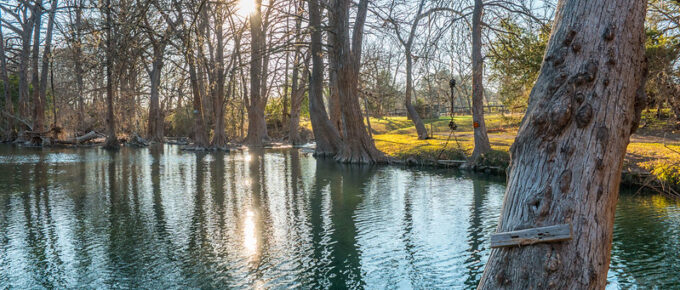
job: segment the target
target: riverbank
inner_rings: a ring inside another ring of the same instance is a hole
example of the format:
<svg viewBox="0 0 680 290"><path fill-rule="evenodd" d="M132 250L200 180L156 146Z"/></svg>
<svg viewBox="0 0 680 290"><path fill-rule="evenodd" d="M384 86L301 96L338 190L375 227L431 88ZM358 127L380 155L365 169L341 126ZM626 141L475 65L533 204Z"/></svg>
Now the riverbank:
<svg viewBox="0 0 680 290"><path fill-rule="evenodd" d="M376 146L399 163L406 163L412 165L441 166L466 166L459 160L464 160L472 153L473 145L472 116L455 116L454 120L458 128L452 132L447 128L451 119L447 117L426 121L426 126L432 137L426 140L418 140L414 126L404 117L371 118L371 125ZM672 125L659 121L649 112L643 116L642 125L636 134L632 136L625 159L622 180L623 185L644 186L676 196L680 188L680 133L673 130ZM491 172L503 174L510 161L509 149L514 141L522 115L508 115L492 114L486 116L486 120L490 142L493 151L485 155L477 168L471 168L478 171Z"/></svg>

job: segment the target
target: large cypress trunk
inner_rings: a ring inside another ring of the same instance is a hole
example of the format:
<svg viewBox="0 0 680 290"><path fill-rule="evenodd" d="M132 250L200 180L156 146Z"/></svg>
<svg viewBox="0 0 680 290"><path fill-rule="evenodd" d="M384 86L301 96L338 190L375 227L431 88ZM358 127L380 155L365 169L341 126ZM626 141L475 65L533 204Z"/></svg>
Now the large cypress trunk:
<svg viewBox="0 0 680 290"><path fill-rule="evenodd" d="M361 58L361 51L363 35L363 28L366 17L368 1L362 0L359 4L352 37L350 45L349 24L349 0L334 0L334 6L335 16L332 20L331 26L335 33L334 43L332 43L338 53L336 57L338 91L344 124L344 141L336 158L339 162L350 163L373 163L386 161L384 154L377 149L365 126L358 99L358 81Z"/></svg>
<svg viewBox="0 0 680 290"><path fill-rule="evenodd" d="M153 44L154 57L150 74L150 83L151 87L150 92L150 102L148 122L148 136L151 141L158 142L163 142L163 135L164 124L160 108L159 93L161 72L163 67L164 45L158 43Z"/></svg>
<svg viewBox="0 0 680 290"><path fill-rule="evenodd" d="M492 249L479 289L509 288L514 289L604 289L609 266L615 210L624 157L630 136L637 127L641 111L645 104L644 81L646 62L644 55L644 23L646 4L645 0L561 0L558 5L554 27L539 77L531 93L528 109L511 150L512 158L505 198L497 231L502 232L560 224L572 224L572 237L569 241Z"/></svg>
<svg viewBox="0 0 680 290"><path fill-rule="evenodd" d="M263 93L262 85L263 81L262 77L263 71L266 67L263 68L265 35L262 27L261 4L262 0L255 0L255 11L250 17L251 41L250 83L250 101L247 107L249 124L248 125L248 132L244 142L251 146L263 146L268 141L268 137L265 116L266 99Z"/></svg>
<svg viewBox="0 0 680 290"><path fill-rule="evenodd" d="M472 85L473 85L472 102L473 127L474 139L474 147L471 160L476 162L480 156L490 151L491 149L484 118L483 103L484 96L483 77L483 59L481 53L481 26L483 10L483 4L482 0L475 0L473 12L472 39L472 48L473 76Z"/></svg>
<svg viewBox="0 0 680 290"><path fill-rule="evenodd" d="M310 116L316 145L315 156L335 156L342 141L338 132L331 122L325 108L322 95L323 77L323 67L321 35L321 21L319 0L309 0L310 27L312 27L311 38L312 72L311 73L309 87L309 104Z"/></svg>

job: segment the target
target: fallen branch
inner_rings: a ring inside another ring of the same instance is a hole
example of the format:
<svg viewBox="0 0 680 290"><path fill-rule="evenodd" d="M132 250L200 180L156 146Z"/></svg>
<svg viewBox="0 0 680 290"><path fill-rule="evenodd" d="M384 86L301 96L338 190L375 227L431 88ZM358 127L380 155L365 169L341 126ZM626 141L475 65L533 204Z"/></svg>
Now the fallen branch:
<svg viewBox="0 0 680 290"><path fill-rule="evenodd" d="M99 137L100 137L104 136L94 131L91 131L86 134L78 137L72 138L65 140L55 140L54 143L61 144L71 144L75 145L90 141Z"/></svg>
<svg viewBox="0 0 680 290"><path fill-rule="evenodd" d="M33 131L33 126L29 123L26 121L22 119L17 116L10 114L4 111L2 111L2 114L7 117L12 118L24 124L28 129L28 131Z"/></svg>
<svg viewBox="0 0 680 290"><path fill-rule="evenodd" d="M131 140L127 143L130 144L132 146L141 147L145 147L149 145L148 141L147 141L136 133L135 133Z"/></svg>

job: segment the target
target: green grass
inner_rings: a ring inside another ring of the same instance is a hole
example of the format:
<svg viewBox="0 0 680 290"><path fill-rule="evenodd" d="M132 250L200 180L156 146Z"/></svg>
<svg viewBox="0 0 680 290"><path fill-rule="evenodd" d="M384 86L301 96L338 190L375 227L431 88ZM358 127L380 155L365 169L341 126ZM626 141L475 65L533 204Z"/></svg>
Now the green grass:
<svg viewBox="0 0 680 290"><path fill-rule="evenodd" d="M452 134L448 126L451 119L447 117L436 119L424 120L426 127L432 138L425 140L419 140L412 122L405 117L393 117L371 118L371 123L373 135L377 148L389 156L404 160L411 158L418 160L463 160L471 154L474 146L472 126L472 117L467 115L453 117L458 127ZM680 135L672 130L673 125L664 120L657 120L655 111L648 111L643 114L642 122L644 126L632 137L624 163L626 171L649 173L655 176L659 180L673 186L680 186ZM514 141L522 116L517 114L513 115L488 114L485 120L491 145L493 151L482 158L482 164L492 166L505 167L509 162L509 149ZM303 126L310 126L309 122L303 122Z"/></svg>
<svg viewBox="0 0 680 290"><path fill-rule="evenodd" d="M462 160L471 154L474 147L471 116L456 116L454 120L458 126L457 130L452 134L448 128L450 118L446 117L432 120L425 120L426 126L433 138L425 140L418 140L414 125L405 117L372 118L371 120L376 147L388 155L400 159L414 158L418 160L434 160L439 159ZM625 170L652 174L659 180L674 186L680 186L680 144L676 135L664 138L660 137L660 132L669 132L669 126L666 122L655 119L655 112L648 112L643 115L642 121L647 125L634 135L629 146L625 161ZM522 115L505 115L493 114L486 116L486 122L493 151L484 156L482 163L486 165L504 167L509 163L509 149L514 141Z"/></svg>

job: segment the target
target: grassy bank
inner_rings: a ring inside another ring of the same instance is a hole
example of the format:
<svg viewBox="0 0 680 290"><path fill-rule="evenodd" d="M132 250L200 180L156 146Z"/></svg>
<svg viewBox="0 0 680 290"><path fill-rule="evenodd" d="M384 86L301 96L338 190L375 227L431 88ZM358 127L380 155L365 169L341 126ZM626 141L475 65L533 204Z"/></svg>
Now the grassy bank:
<svg viewBox="0 0 680 290"><path fill-rule="evenodd" d="M401 160L433 161L438 160L462 160L471 154L473 147L472 116L456 116L454 120L458 126L453 135L447 126L451 118L445 117L426 121L426 126L433 138L426 140L418 140L414 126L404 117L371 118L371 123L376 146L388 155ZM651 111L643 115L642 126L632 138L625 160L624 175L624 183L646 184L658 188L664 186L677 189L680 185L680 135L673 130L674 126L657 120ZM489 166L506 167L509 161L508 150L515 138L522 115L505 115L493 114L486 117L486 121L493 152L484 157L483 164Z"/></svg>

